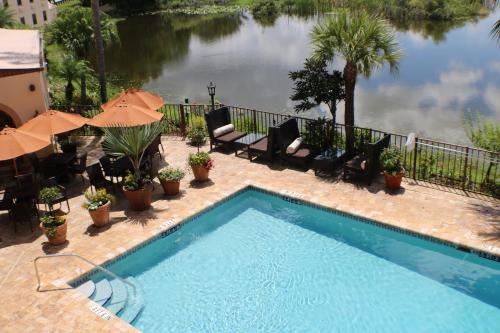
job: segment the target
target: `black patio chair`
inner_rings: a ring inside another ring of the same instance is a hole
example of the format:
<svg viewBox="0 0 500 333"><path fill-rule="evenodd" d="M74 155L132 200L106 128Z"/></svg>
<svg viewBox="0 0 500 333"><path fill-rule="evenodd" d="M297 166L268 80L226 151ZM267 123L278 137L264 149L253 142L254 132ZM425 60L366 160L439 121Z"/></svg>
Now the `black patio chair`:
<svg viewBox="0 0 500 333"><path fill-rule="evenodd" d="M84 151L84 153L77 155L75 163L70 165L69 167L69 171L74 175L80 175L81 177L82 183L86 183L85 182L83 175L84 174L86 170L87 158L88 153Z"/></svg>
<svg viewBox="0 0 500 333"><path fill-rule="evenodd" d="M89 180L91 186L91 190L93 193L93 188L97 189L104 188L111 188L115 194L116 192L115 187L113 182L106 179L101 168L101 165L98 163L94 163L96 164L91 165L86 168L86 170Z"/></svg>
<svg viewBox="0 0 500 333"><path fill-rule="evenodd" d="M233 142L241 138L246 135L246 133L234 130L228 133L223 134L216 136L214 133L215 130L226 125L231 124L231 118L230 113L228 107L223 107L218 109L211 111L205 114L205 118L208 130L210 141L210 150L212 150L214 145L215 146L219 145L224 146L232 146Z"/></svg>
<svg viewBox="0 0 500 333"><path fill-rule="evenodd" d="M276 155L278 155L280 151L275 137L276 127L272 126L268 128L268 135L248 147L248 152L249 160L252 162L253 157L258 158L260 157L268 161L273 161Z"/></svg>
<svg viewBox="0 0 500 333"><path fill-rule="evenodd" d="M29 199L33 199L37 200L38 189L38 185L33 174L29 173L26 174L15 176L16 185L15 196L15 200Z"/></svg>
<svg viewBox="0 0 500 333"><path fill-rule="evenodd" d="M60 191L61 193L57 198L53 199L52 203L55 204L59 204L62 209L62 202L66 202L68 210L67 213L71 212L70 211L69 198L67 193L67 189L63 186L58 184L57 178L55 177L51 177L44 182L44 187L57 187ZM47 205L44 206L47 208L51 208L52 207L47 207Z"/></svg>
<svg viewBox="0 0 500 333"><path fill-rule="evenodd" d="M277 144L280 151L280 157L283 164L292 164L300 166L307 169L310 163L320 152L320 148L316 146L305 143L300 144L299 148L294 153L288 153L287 149L290 144L300 137L300 132L298 127L297 118L289 118L277 126L275 133Z"/></svg>
<svg viewBox="0 0 500 333"><path fill-rule="evenodd" d="M370 187L373 180L380 171L380 167L379 158L384 148L388 148L390 143L390 135L386 134L383 138L374 143L366 143L364 147L364 151L354 157L346 162L343 167L343 177L344 181L351 176L357 177L367 182Z"/></svg>
<svg viewBox="0 0 500 333"><path fill-rule="evenodd" d="M24 222L29 222L31 232L33 232L33 226L32 221L34 216L38 219L40 218L37 205L37 201L32 198L24 198L26 199L16 200L16 202L12 204L9 215L14 224L14 231L17 232L17 224Z"/></svg>
<svg viewBox="0 0 500 333"><path fill-rule="evenodd" d="M36 153L31 153L29 154L28 155L28 159L32 167L34 176L36 180L38 177L42 172L42 166L40 161Z"/></svg>
<svg viewBox="0 0 500 333"><path fill-rule="evenodd" d="M7 211L9 220L12 220L12 210L14 202L12 197L7 196L7 193L4 191L2 199L0 201L0 211Z"/></svg>

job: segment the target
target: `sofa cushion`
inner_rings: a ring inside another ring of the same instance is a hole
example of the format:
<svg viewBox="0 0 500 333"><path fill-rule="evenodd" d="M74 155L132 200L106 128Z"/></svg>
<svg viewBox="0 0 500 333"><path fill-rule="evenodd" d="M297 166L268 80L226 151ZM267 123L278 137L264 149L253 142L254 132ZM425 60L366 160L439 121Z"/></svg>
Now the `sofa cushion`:
<svg viewBox="0 0 500 333"><path fill-rule="evenodd" d="M229 124L215 129L213 132L214 137L218 137L220 136L234 131L234 126L233 124Z"/></svg>
<svg viewBox="0 0 500 333"><path fill-rule="evenodd" d="M299 148L302 142L302 137L301 139L300 137L296 139L287 147L286 152L288 154L294 154Z"/></svg>

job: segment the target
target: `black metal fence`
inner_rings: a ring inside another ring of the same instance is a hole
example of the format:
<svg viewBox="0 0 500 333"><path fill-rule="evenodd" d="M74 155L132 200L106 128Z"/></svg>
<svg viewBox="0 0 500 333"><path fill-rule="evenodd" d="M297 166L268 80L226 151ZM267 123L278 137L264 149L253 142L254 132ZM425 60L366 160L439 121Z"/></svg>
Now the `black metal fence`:
<svg viewBox="0 0 500 333"><path fill-rule="evenodd" d="M410 152L406 146L407 136L368 128L354 127L356 149L361 150L364 142L375 142L386 134L391 134L391 145L397 147L402 151L404 158L403 164L406 171L406 177L435 184L496 197L500 197L500 185L499 154L481 149L459 145L446 143L423 138L416 138L414 148ZM165 134L177 135L185 137L191 127L200 126L205 128L204 114L210 111L211 106L202 104L167 104L159 110L165 115L163 119ZM292 116L273 113L235 106L228 106L234 126L239 131L266 133L269 126L275 125ZM326 135L324 126L311 126L319 120L294 116L297 119L300 131L304 137L315 137L320 138ZM342 124L335 124L331 144L338 148L345 149L345 140L346 126ZM97 112L94 107L74 107L67 111L80 113L90 117ZM87 127L81 130L80 135L99 135L99 129Z"/></svg>

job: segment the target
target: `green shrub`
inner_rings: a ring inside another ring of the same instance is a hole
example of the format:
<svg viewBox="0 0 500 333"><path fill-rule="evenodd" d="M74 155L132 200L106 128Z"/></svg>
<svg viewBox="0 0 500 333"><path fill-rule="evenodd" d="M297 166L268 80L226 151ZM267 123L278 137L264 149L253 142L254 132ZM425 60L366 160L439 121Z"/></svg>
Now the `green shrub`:
<svg viewBox="0 0 500 333"><path fill-rule="evenodd" d="M44 204L48 205L50 211L52 209L54 201L62 195L60 188L56 186L52 186L54 187L47 187L40 190L39 195L39 201Z"/></svg>
<svg viewBox="0 0 500 333"><path fill-rule="evenodd" d="M389 174L394 176L402 170L402 154L399 148L395 147L392 147L384 149L380 156L380 161L382 169Z"/></svg>
<svg viewBox="0 0 500 333"><path fill-rule="evenodd" d="M181 180L185 176L185 172L183 170L176 168L167 168L165 169L160 171L158 175L158 178L162 181L168 181L177 182Z"/></svg>
<svg viewBox="0 0 500 333"><path fill-rule="evenodd" d="M278 15L279 9L276 3L276 1L272 0L258 0L252 8L252 12L253 16L257 18L268 17L273 17Z"/></svg>
<svg viewBox="0 0 500 333"><path fill-rule="evenodd" d="M123 182L123 187L128 191L137 191L143 189L144 189L145 185L151 183L150 177L147 175L141 175L139 178L136 173L131 173L129 172L127 176L125 178Z"/></svg>
<svg viewBox="0 0 500 333"><path fill-rule="evenodd" d="M100 207L108 203L109 202L113 204L115 201L115 197L112 195L107 193L106 189L102 188L103 189L99 189L94 193L93 194L89 188L85 193L85 198L87 202L86 203L82 206L90 211L92 211L96 210Z"/></svg>

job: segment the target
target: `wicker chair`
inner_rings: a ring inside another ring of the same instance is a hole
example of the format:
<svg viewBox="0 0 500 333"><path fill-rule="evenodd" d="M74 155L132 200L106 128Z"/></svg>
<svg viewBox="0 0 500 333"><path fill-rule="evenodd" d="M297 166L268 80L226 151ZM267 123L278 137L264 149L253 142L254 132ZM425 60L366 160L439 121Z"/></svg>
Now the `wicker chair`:
<svg viewBox="0 0 500 333"><path fill-rule="evenodd" d="M87 158L87 152L85 152L77 156L76 161L75 163L70 165L69 168L70 172L74 175L78 175L77 174L81 176L82 183L86 183L84 179L83 174L86 170Z"/></svg>
<svg viewBox="0 0 500 333"><path fill-rule="evenodd" d="M268 128L268 135L248 147L248 153L249 159L252 163L252 158L254 157L258 158L259 157L272 162L277 154L279 154L279 148L277 144L275 135L276 129L275 125Z"/></svg>
<svg viewBox="0 0 500 333"><path fill-rule="evenodd" d="M301 136L296 118L289 118L277 126L276 135L277 144L280 151L280 157L283 164L291 164L298 165L306 169L307 169L310 163L320 152L320 148L316 146L302 143L297 151L291 154L287 152L287 147L295 140Z"/></svg>
<svg viewBox="0 0 500 333"><path fill-rule="evenodd" d="M369 143L365 144L364 152L347 161L343 167L343 178L345 181L348 177L352 176L360 178L367 182L370 187L373 180L380 171L379 157L384 148L388 148L390 143L390 135L386 135L375 143Z"/></svg>
<svg viewBox="0 0 500 333"><path fill-rule="evenodd" d="M205 114L205 118L208 130L210 141L210 150L212 150L214 146L220 145L225 146L231 146L232 148L232 143L237 140L246 135L246 133L234 130L234 131L217 136L214 135L214 130L221 127L226 125L231 124L231 118L230 113L228 107L222 107Z"/></svg>
<svg viewBox="0 0 500 333"><path fill-rule="evenodd" d="M93 192L92 186L96 189L105 188L110 188L116 193L115 187L113 182L106 179L102 171L101 166L99 163L94 163L96 164L91 165L86 168L87 176L88 174L90 185L91 185L91 189Z"/></svg>

